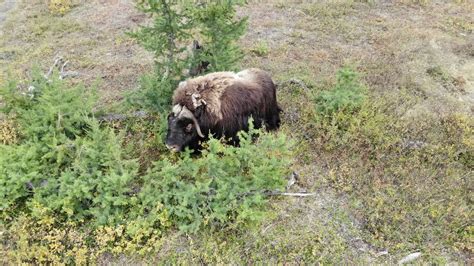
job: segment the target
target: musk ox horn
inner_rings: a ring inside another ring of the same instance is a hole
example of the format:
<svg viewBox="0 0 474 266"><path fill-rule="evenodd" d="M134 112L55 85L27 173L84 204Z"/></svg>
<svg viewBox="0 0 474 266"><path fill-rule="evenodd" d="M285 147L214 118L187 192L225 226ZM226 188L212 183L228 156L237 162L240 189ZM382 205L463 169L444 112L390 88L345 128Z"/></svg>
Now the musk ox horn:
<svg viewBox="0 0 474 266"><path fill-rule="evenodd" d="M173 106L172 111L174 115L174 116L178 116L180 113L182 109L182 106L178 104L177 104Z"/></svg>
<svg viewBox="0 0 474 266"><path fill-rule="evenodd" d="M192 120L196 128L196 130L199 136L203 138L205 137L202 133L198 122L196 118L192 112L185 106L182 106L178 104L173 107L172 111L178 118L185 117L183 118L188 118Z"/></svg>

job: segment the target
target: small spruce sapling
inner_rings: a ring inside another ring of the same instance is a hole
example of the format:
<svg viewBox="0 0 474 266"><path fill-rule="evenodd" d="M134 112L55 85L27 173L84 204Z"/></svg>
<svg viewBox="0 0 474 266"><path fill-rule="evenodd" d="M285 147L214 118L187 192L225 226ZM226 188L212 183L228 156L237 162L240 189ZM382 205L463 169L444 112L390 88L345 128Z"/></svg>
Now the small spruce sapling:
<svg viewBox="0 0 474 266"><path fill-rule="evenodd" d="M139 2L138 8L144 12L151 14L153 18L153 24L149 26L143 26L138 30L129 34L134 38L146 49L152 52L155 58L155 65L154 74L146 75L142 78L142 89L137 93L133 93L127 100L133 105L153 111L162 112L168 108L171 101L172 92L177 86L179 82L191 76L213 71L236 70L237 63L242 57L242 53L236 44L236 40L244 34L246 27L246 18L236 19L235 7L239 1L230 1L202 3L198 5L191 4L187 5L181 3L163 0L144 0ZM196 44L197 39L200 43L199 51L188 49L192 44ZM192 71L204 63L206 67L197 71Z"/></svg>

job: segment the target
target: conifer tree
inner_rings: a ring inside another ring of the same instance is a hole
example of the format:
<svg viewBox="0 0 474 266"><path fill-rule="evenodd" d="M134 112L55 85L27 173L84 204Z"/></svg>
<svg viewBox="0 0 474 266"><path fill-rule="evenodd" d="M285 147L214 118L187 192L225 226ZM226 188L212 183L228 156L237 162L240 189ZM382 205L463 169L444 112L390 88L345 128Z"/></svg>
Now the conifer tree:
<svg viewBox="0 0 474 266"><path fill-rule="evenodd" d="M144 76L142 80L142 89L140 94L131 97L132 104L139 105L145 108L157 111L161 111L167 108L170 102L172 92L180 81L190 76L213 71L236 70L236 63L242 58L242 53L235 42L245 32L246 24L246 18L240 19L236 18L235 6L240 3L236 1L223 1L204 3L189 3L164 0L142 0L138 5L139 10L152 15L154 23L148 26L143 26L138 30L130 34L146 49L154 53L155 61L155 70L153 74ZM200 47L199 51L189 49L193 43L195 48ZM198 68L203 71L189 71ZM197 39L201 45L196 45Z"/></svg>
<svg viewBox="0 0 474 266"><path fill-rule="evenodd" d="M243 57L243 53L235 42L245 33L248 18L236 19L235 2L229 1L220 2L220 1L196 8L194 16L198 25L197 27L200 31L200 35L203 45L203 51L200 55L199 62L209 62L208 72L221 71L236 70L236 63Z"/></svg>

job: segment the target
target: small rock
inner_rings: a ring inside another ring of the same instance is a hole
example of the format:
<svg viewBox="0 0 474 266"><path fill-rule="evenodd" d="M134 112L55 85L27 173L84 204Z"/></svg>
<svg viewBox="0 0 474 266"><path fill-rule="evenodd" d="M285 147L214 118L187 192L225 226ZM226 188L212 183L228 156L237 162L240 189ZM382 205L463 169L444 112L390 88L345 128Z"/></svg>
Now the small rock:
<svg viewBox="0 0 474 266"><path fill-rule="evenodd" d="M299 177L297 173L293 171L289 178L286 188L286 190L289 190L291 187L292 186L296 183Z"/></svg>
<svg viewBox="0 0 474 266"><path fill-rule="evenodd" d="M30 190L33 190L35 188L31 181L29 181L25 183L26 188Z"/></svg>
<svg viewBox="0 0 474 266"><path fill-rule="evenodd" d="M44 187L48 185L49 181L48 183L48 180L45 179L40 182L40 187Z"/></svg>
<svg viewBox="0 0 474 266"><path fill-rule="evenodd" d="M411 149L419 149L425 146L426 144L425 142L416 140L408 140L404 143L404 147Z"/></svg>
<svg viewBox="0 0 474 266"><path fill-rule="evenodd" d="M407 263L415 260L421 256L423 254L420 252L414 252L416 253L412 253L406 256L398 262L399 265Z"/></svg>

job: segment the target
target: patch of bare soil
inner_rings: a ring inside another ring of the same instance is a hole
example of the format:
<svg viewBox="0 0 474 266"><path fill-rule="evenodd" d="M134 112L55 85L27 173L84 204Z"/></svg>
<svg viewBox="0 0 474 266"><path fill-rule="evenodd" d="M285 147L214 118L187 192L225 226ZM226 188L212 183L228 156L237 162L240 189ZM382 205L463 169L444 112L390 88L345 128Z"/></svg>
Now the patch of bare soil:
<svg viewBox="0 0 474 266"><path fill-rule="evenodd" d="M72 12L69 16L74 19L85 22L86 27L90 29L87 34L90 39L97 41L97 47L92 50L86 50L79 52L85 57L86 61L90 61L90 66L83 69L85 75L91 79L100 78L104 81L101 87L106 96L105 103L109 102L116 101L117 94L138 87L139 76L150 71L152 61L152 57L149 53L145 51L126 35L125 33L144 23L147 18L144 14L136 10L134 1L88 1L88 3L81 6Z"/></svg>
<svg viewBox="0 0 474 266"><path fill-rule="evenodd" d="M3 22L5 21L7 14L10 10L14 8L16 2L11 0L7 0L7 1L0 0L0 27L1 27Z"/></svg>

